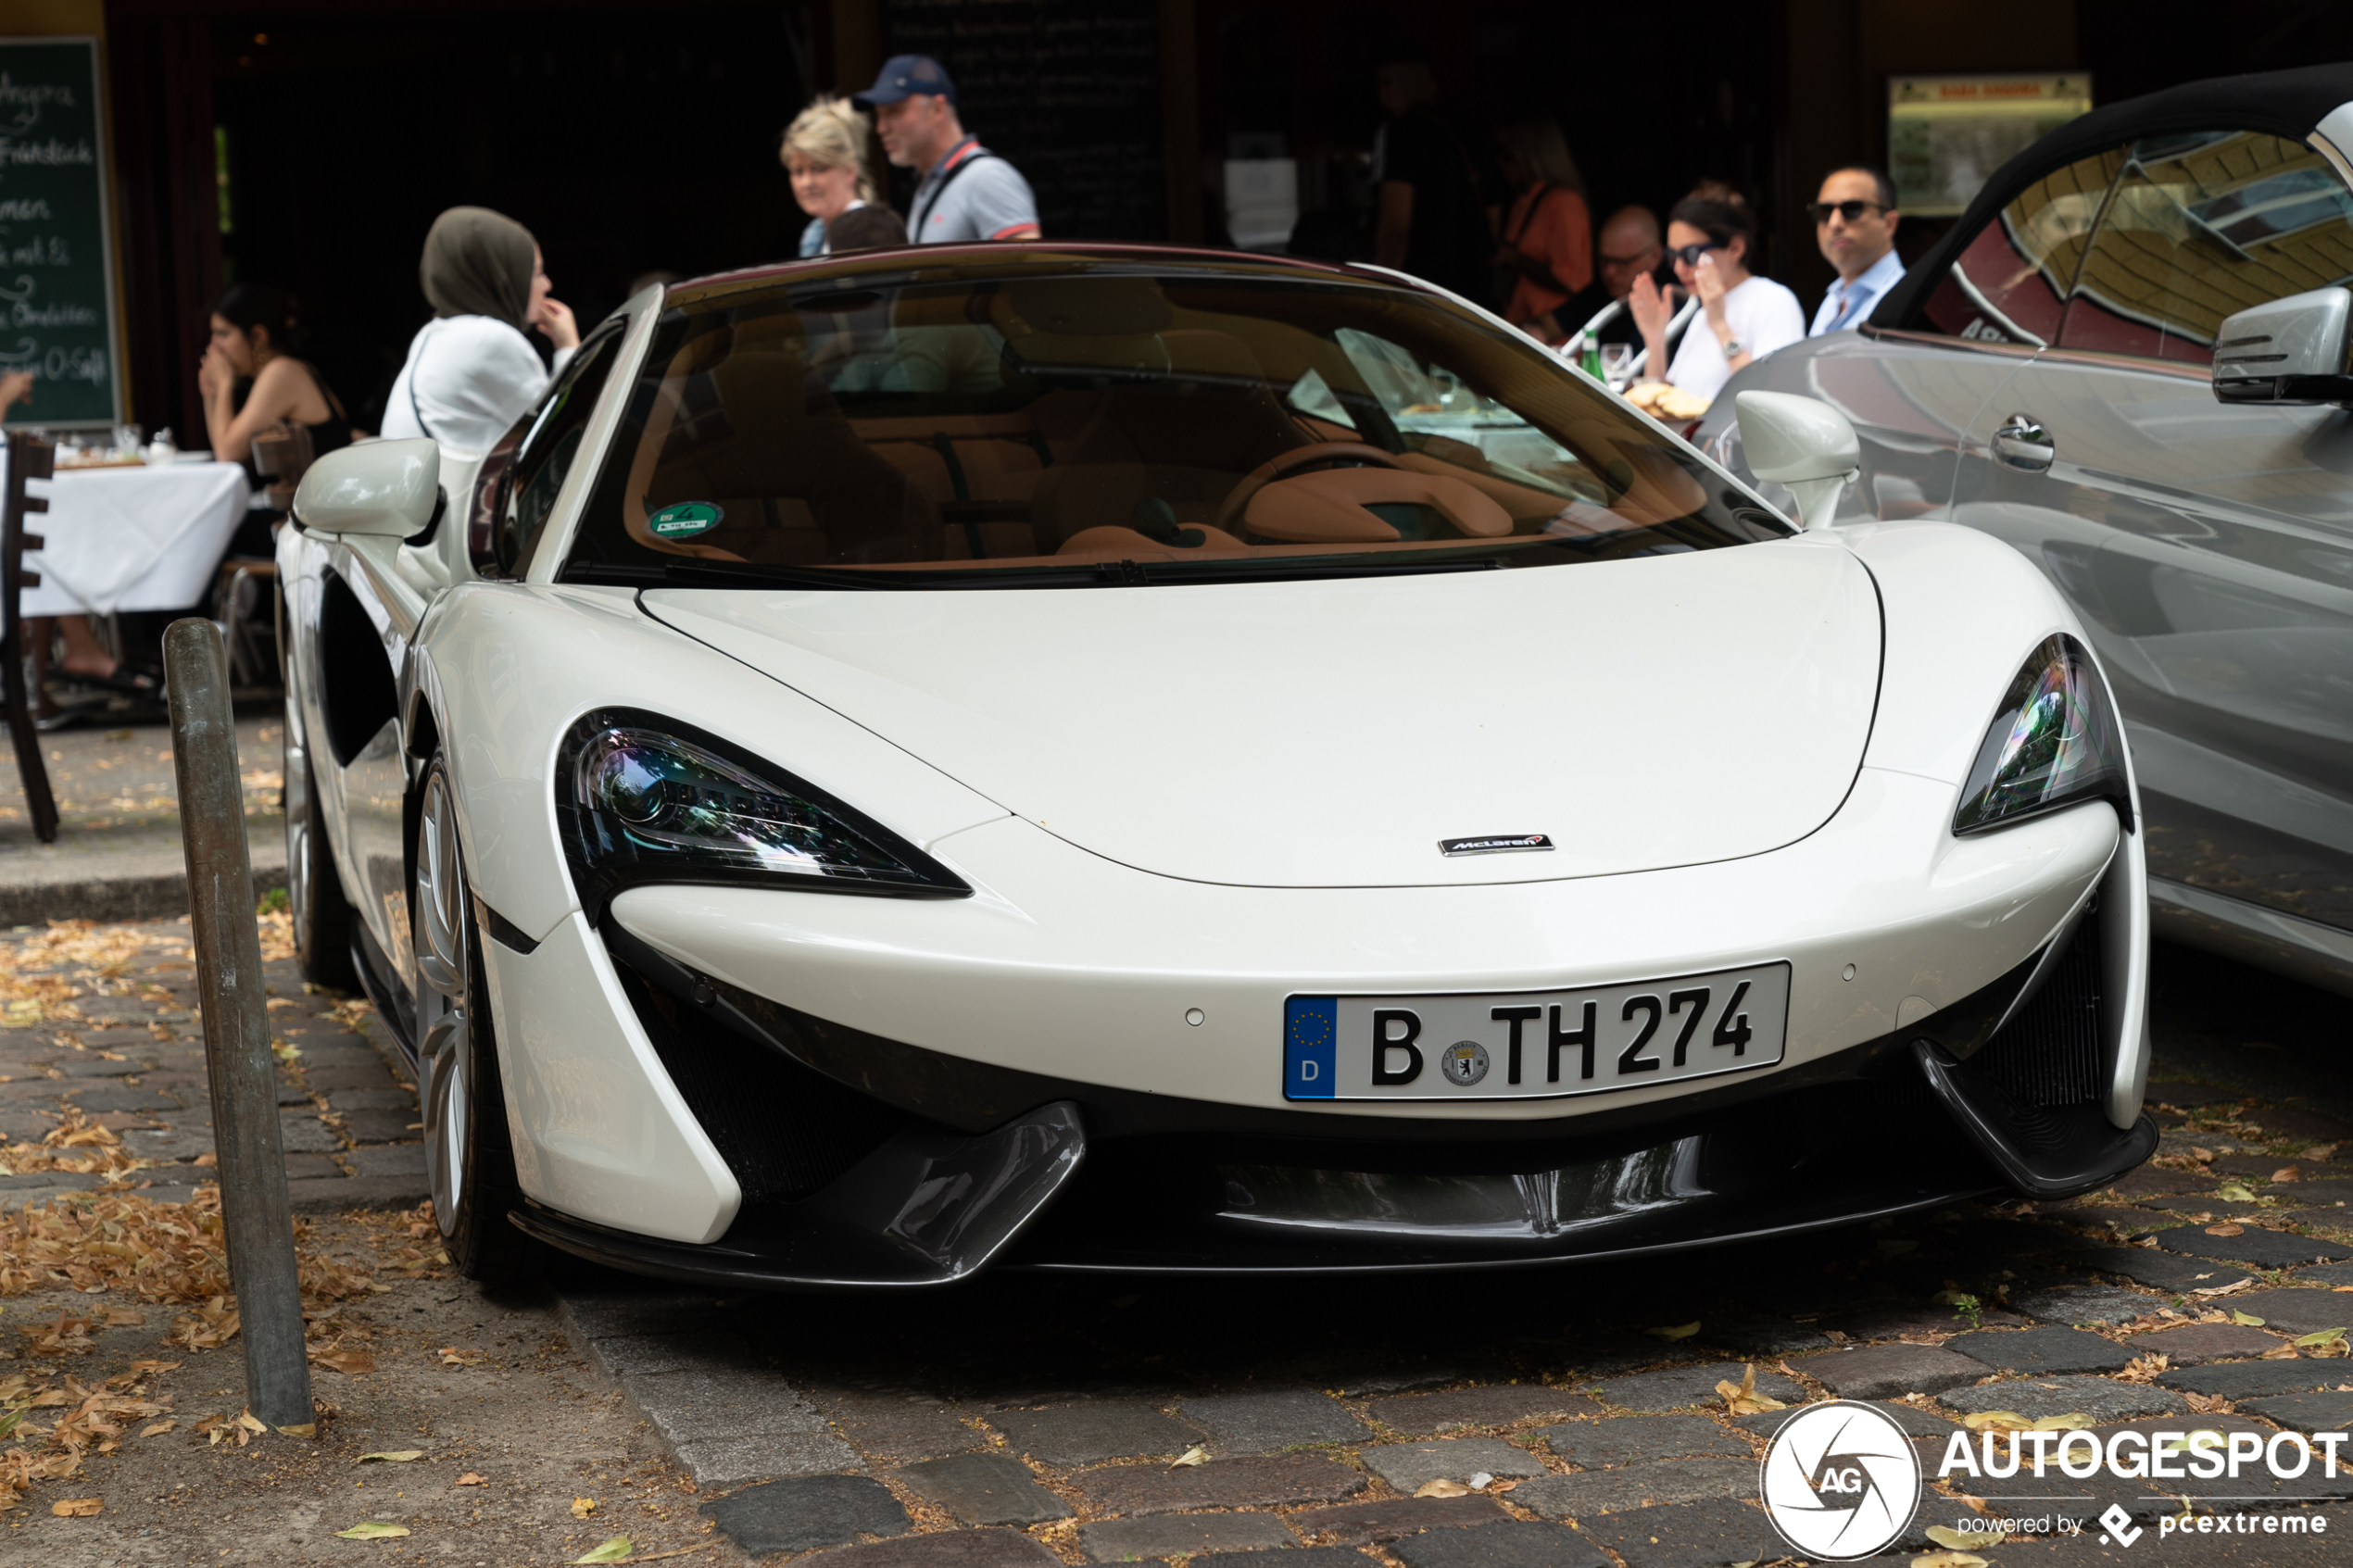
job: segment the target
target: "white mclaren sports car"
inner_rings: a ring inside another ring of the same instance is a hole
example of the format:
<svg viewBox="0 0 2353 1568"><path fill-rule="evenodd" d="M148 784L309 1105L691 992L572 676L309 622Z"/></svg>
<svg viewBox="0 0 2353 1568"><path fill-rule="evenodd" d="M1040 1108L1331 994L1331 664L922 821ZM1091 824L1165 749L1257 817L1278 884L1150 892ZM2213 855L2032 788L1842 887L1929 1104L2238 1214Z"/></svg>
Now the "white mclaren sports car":
<svg viewBox="0 0 2353 1568"><path fill-rule="evenodd" d="M1149 247L992 245L863 253L648 289L593 332L538 407L485 458L446 457L429 441L368 443L317 463L282 539L290 882L307 972L367 990L416 1060L437 1218L461 1267L493 1276L545 1244L646 1273L758 1287L947 1285L991 1267L1235 1273L1508 1266L1610 1258L1840 1224L2005 1189L2045 1198L2102 1186L2146 1157L2146 881L2131 765L2102 673L2071 611L2038 571L1998 540L1937 522L1831 524L1856 438L1824 406L1768 394L1742 406L1749 466L1799 495L1798 520L1497 320L1378 270Z"/></svg>

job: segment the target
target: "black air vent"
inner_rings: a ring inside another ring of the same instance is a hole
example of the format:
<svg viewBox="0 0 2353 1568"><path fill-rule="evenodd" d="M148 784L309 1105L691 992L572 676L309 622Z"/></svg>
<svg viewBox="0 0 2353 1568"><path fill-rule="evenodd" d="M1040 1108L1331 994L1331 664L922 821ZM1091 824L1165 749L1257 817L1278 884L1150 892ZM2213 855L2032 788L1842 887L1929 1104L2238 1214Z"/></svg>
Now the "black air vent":
<svg viewBox="0 0 2353 1568"><path fill-rule="evenodd" d="M1969 1065L1988 1076L2020 1104L2031 1107L2055 1107L2096 1102L2103 1098L2099 914L2095 907L2082 922L2042 987L2022 1010L2009 1020Z"/></svg>
<svg viewBox="0 0 2353 1568"><path fill-rule="evenodd" d="M693 1114L742 1186L747 1202L792 1199L812 1194L846 1172L904 1124L907 1118L787 1059L780 1052L748 1040L701 1014L697 1008L648 981L616 952L613 966L651 1043Z"/></svg>

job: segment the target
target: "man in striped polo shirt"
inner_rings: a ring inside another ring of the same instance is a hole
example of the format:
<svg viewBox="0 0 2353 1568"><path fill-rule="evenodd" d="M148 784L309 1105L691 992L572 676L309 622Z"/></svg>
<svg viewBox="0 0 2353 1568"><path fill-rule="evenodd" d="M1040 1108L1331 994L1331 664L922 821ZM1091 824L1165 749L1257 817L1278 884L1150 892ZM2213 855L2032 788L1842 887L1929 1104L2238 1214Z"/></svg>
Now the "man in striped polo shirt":
<svg viewBox="0 0 2353 1568"><path fill-rule="evenodd" d="M925 170L915 192L907 227L912 244L932 244L1037 239L1040 234L1032 188L1011 163L989 152L962 127L955 106L956 89L941 65L930 56L907 55L886 61L874 86L854 98L873 108L883 150L892 165Z"/></svg>

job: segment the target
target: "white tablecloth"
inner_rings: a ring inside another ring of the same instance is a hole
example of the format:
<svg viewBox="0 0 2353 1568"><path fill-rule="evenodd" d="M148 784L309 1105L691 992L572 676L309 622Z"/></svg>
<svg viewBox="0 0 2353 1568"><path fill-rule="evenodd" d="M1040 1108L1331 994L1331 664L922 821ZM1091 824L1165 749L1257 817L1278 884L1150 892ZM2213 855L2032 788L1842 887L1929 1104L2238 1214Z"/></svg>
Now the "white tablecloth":
<svg viewBox="0 0 2353 1568"><path fill-rule="evenodd" d="M48 493L49 512L27 515L26 532L44 537L45 548L26 556L27 566L44 579L40 587L25 589L19 611L26 616L180 609L205 601L217 565L246 510L251 483L241 464L204 461L145 467L59 472L50 482L31 481L31 494Z"/></svg>

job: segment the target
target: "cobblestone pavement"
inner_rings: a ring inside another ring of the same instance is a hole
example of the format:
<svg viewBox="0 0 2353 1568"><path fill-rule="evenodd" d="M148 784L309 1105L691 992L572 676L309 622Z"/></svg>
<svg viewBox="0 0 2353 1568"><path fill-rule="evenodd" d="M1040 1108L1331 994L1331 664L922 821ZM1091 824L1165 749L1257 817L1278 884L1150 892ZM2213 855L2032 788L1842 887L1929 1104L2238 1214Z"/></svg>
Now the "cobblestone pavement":
<svg viewBox="0 0 2353 1568"><path fill-rule="evenodd" d="M2148 1098L2165 1130L2159 1158L2106 1192L2058 1205L1986 1200L1874 1227L1636 1262L1523 1273L1264 1282L1000 1274L957 1291L887 1297L733 1295L649 1283L556 1259L538 1298L497 1303L451 1280L447 1311L499 1314L517 1336L560 1330L616 1416L573 1437L693 1494L653 1545L696 1544L708 1562L794 1560L832 1568L960 1568L1188 1558L1196 1566L1277 1547L1296 1568L1708 1568L1788 1560L1756 1504L1758 1457L1787 1408L1735 1414L1718 1385L1742 1383L1786 1408L1826 1397L1879 1401L1917 1438L1931 1474L1966 1414L2082 1415L2102 1437L2117 1430L2340 1431L2353 1424L2353 1359L2298 1338L2353 1324L2353 1151L2334 999L2162 948L2158 1072ZM103 1124L156 1164L126 1177L159 1198L187 1191L208 1143L182 923L19 935L8 1028L0 1031L0 1154L66 1124ZM1982 1512L1949 1488L1929 1498L1901 1547L2003 1515L2062 1520L2082 1535L2001 1545L1998 1562L2315 1563L2353 1560L2341 1534L2158 1537L2162 1516L2253 1511L2353 1534L2353 1476L2326 1476L2144 1483L1981 1480ZM334 1209L416 1200L415 1104L337 997L306 993L283 956L269 964L297 1206ZM78 1019L38 1018L44 941L56 976L82 975ZM473 1562L423 1516L417 1541L365 1549ZM2133 1549L2105 1540L2096 1517L2115 1503L2150 1530ZM0 1181L9 1204L76 1185L38 1172ZM559 1562L546 1521L510 1554L484 1562Z"/></svg>
<svg viewBox="0 0 2353 1568"><path fill-rule="evenodd" d="M40 736L61 822L58 841L43 845L34 833L19 780L13 766L0 767L0 927L69 916L131 920L186 909L186 895L170 730L158 723L78 728ZM267 706L246 703L236 727L250 850L258 885L283 885L284 825L282 811L282 721Z"/></svg>
<svg viewBox="0 0 2353 1568"><path fill-rule="evenodd" d="M125 1153L149 1164L129 1175L43 1169L0 1176L0 1209L18 1207L49 1191L93 1189L115 1178L157 1200L180 1201L210 1174L212 1136L189 925L186 920L19 929L6 937L16 955L5 976L18 990L0 1020L0 1132L11 1144L40 1143L69 1118L113 1131ZM397 1059L367 1005L305 985L296 968L282 915L263 923L264 967L290 1189L297 1213L413 1204L427 1195L414 1087L392 1069Z"/></svg>

